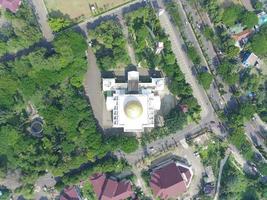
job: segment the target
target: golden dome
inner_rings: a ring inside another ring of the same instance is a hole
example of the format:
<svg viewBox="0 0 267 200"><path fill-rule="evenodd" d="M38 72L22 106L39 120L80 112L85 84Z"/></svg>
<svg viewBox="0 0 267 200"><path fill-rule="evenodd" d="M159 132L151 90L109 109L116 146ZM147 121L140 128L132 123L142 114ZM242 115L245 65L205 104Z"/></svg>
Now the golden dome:
<svg viewBox="0 0 267 200"><path fill-rule="evenodd" d="M131 119L135 119L139 118L142 114L143 112L143 108L140 102L138 101L129 101L126 105L125 104L124 111L127 117Z"/></svg>

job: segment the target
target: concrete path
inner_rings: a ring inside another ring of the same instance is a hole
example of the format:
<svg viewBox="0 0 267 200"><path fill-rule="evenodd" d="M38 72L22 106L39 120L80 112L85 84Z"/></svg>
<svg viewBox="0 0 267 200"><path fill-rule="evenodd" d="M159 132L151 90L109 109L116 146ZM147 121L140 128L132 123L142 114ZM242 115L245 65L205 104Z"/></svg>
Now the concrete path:
<svg viewBox="0 0 267 200"><path fill-rule="evenodd" d="M48 23L48 12L46 8L45 4L43 0L30 0L30 1L34 8L40 28L43 34L44 38L48 41L52 41L54 37L54 36L50 27Z"/></svg>
<svg viewBox="0 0 267 200"><path fill-rule="evenodd" d="M214 199L215 200L217 200L219 196L220 187L221 181L221 177L223 169L223 168L225 164L228 159L229 155L229 151L227 150L225 157L220 161L219 175L218 177L217 184L216 193Z"/></svg>

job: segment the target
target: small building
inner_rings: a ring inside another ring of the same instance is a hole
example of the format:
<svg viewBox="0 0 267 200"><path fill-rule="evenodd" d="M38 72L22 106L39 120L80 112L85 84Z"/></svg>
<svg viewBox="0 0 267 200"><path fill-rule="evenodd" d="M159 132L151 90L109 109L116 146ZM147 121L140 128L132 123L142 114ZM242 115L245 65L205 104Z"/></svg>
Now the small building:
<svg viewBox="0 0 267 200"><path fill-rule="evenodd" d="M211 166L207 166L205 169L205 175L203 181L204 179L203 192L207 195L212 195L215 191L215 177Z"/></svg>
<svg viewBox="0 0 267 200"><path fill-rule="evenodd" d="M181 111L181 112L186 113L187 113L189 109L188 107L189 106L185 104L181 104L180 106L179 104L179 107Z"/></svg>
<svg viewBox="0 0 267 200"><path fill-rule="evenodd" d="M4 8L14 13L16 13L18 11L19 7L20 6L22 1L20 0L0 0L0 5Z"/></svg>
<svg viewBox="0 0 267 200"><path fill-rule="evenodd" d="M241 33L244 29L244 28L241 23L239 23L235 25L230 27L228 30L230 35L237 34Z"/></svg>
<svg viewBox="0 0 267 200"><path fill-rule="evenodd" d="M82 200L82 198L78 187L76 186L73 186L69 187L63 188L65 189L61 192L59 200Z"/></svg>
<svg viewBox="0 0 267 200"><path fill-rule="evenodd" d="M164 43L163 42L159 42L158 41L156 50L155 54L160 54L164 48Z"/></svg>
<svg viewBox="0 0 267 200"><path fill-rule="evenodd" d="M187 191L192 179L193 173L191 168L183 164L174 162L175 161L171 161L169 162L164 164L153 169L152 174L151 172L150 186L155 197L159 197L160 199L164 199L175 198L179 195Z"/></svg>
<svg viewBox="0 0 267 200"><path fill-rule="evenodd" d="M132 186L130 181L126 180L118 181L111 178L107 178L106 174L101 174L97 173L90 177L90 182L92 183L94 191L95 192L98 199L99 200L123 200L132 197L134 197L134 193L132 190Z"/></svg>
<svg viewBox="0 0 267 200"><path fill-rule="evenodd" d="M204 178L205 183L211 183L215 182L215 177L211 166L207 166L205 169L205 174L206 176Z"/></svg>
<svg viewBox="0 0 267 200"><path fill-rule="evenodd" d="M246 54L245 54L242 60L242 63L244 67L254 67L254 66L258 68L259 68L259 58L253 53L248 53Z"/></svg>
<svg viewBox="0 0 267 200"><path fill-rule="evenodd" d="M257 13L258 19L258 25L259 27L267 23L267 15L264 11L262 12L258 14Z"/></svg>
<svg viewBox="0 0 267 200"><path fill-rule="evenodd" d="M155 123L155 119L154 119L156 111L160 110L161 104L161 100L158 92L164 89L165 83L164 78L151 78L151 82L139 82L139 72L135 71L128 72L127 82L116 82L116 78L103 78L102 83L103 83L102 87L104 92L107 92L106 104L106 108L108 111L112 111L113 125L114 128L123 128L125 132L143 132L145 128L153 128Z"/></svg>
<svg viewBox="0 0 267 200"><path fill-rule="evenodd" d="M232 37L235 41L235 46L240 47L238 48L242 48L247 42L249 37L252 35L253 31L251 29L247 29L237 34L233 34Z"/></svg>

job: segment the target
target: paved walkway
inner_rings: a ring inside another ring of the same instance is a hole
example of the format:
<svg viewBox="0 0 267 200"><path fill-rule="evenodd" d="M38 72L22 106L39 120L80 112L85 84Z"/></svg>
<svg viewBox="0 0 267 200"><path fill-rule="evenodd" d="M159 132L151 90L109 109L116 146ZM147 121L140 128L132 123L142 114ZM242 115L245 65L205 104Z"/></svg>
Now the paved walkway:
<svg viewBox="0 0 267 200"><path fill-rule="evenodd" d="M47 41L52 41L54 37L54 36L50 27L48 23L48 12L46 8L45 4L43 0L30 0L32 5L33 5L35 11L37 16L37 19L44 37Z"/></svg>
<svg viewBox="0 0 267 200"><path fill-rule="evenodd" d="M84 86L85 90L85 94L89 97L90 103L94 113L95 118L97 119L99 124L103 129L107 128L111 128L112 124L111 113L106 110L105 99L105 98L102 92L101 83L101 73L96 63L96 59L94 53L93 53L91 48L89 48L87 53L89 66L88 70L85 76Z"/></svg>

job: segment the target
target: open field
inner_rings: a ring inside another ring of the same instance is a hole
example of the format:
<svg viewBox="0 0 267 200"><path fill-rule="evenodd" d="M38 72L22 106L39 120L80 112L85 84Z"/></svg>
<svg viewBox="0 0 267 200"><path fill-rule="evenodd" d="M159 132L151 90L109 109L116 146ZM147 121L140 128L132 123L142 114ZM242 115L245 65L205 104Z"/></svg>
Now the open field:
<svg viewBox="0 0 267 200"><path fill-rule="evenodd" d="M65 15L69 16L71 19L86 18L93 16L111 9L118 6L126 3L132 1L130 0L83 0L67 1L67 3L66 4L66 0L44 0L45 3L49 13L53 12L54 11L58 11Z"/></svg>

